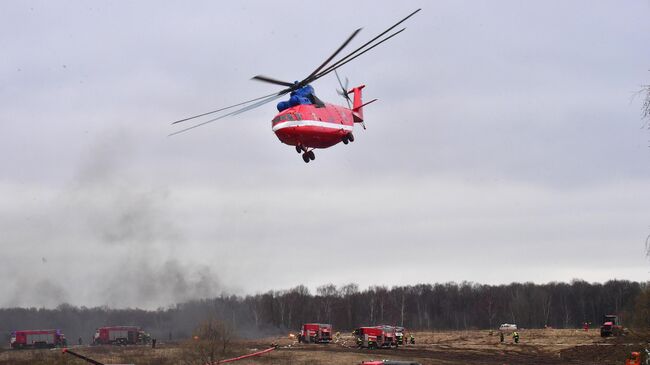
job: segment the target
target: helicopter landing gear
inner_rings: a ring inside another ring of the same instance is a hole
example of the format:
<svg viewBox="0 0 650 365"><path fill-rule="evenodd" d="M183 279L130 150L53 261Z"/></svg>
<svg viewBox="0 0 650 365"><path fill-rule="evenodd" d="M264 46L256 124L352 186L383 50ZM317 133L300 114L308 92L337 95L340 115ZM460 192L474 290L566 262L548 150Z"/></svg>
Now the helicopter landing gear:
<svg viewBox="0 0 650 365"><path fill-rule="evenodd" d="M342 137L342 142L347 145L350 142L354 142L354 137L352 133L348 133Z"/></svg>
<svg viewBox="0 0 650 365"><path fill-rule="evenodd" d="M312 149L309 151L305 151L302 156L303 160L305 163L309 163L310 161L315 160L315 154Z"/></svg>

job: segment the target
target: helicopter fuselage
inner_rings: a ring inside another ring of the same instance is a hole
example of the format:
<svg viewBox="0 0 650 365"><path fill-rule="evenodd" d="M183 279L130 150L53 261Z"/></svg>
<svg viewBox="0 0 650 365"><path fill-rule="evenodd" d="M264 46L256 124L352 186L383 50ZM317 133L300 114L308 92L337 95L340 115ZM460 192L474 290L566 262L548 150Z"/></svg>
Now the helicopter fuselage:
<svg viewBox="0 0 650 365"><path fill-rule="evenodd" d="M347 108L331 104L326 103L322 106L318 106L314 104L298 105L285 109L273 118L272 123L272 129L280 141L285 144L305 148L327 148L335 145L342 141L344 137L349 135L353 132L354 126L353 110Z"/></svg>

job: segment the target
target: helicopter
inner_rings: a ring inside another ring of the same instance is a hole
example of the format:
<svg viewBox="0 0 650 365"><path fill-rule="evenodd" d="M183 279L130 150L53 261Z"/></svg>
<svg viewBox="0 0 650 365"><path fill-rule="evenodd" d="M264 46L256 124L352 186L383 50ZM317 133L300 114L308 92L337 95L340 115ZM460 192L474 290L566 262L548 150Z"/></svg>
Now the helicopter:
<svg viewBox="0 0 650 365"><path fill-rule="evenodd" d="M360 32L361 28L355 30L331 56L306 77L299 81L289 82L261 75L255 76L251 79L285 87L281 91L175 121L171 125L209 116L210 119L172 133L168 136L176 135L223 118L240 114L271 102L289 94L289 100L277 102L278 113L271 121L272 130L281 142L294 147L297 153L302 154L302 158L305 163L315 160L314 150L328 148L341 142L347 145L355 140L353 132L355 124L361 124L364 130L366 128L362 108L378 100L374 99L364 103L362 99L362 91L365 85L360 85L349 90L347 77L344 85L336 70L346 64L404 31L406 28L387 34L421 10L417 9L372 39L336 61L331 62ZM341 89L336 91L346 100L347 107L326 103L317 97L311 83L327 75L334 72ZM233 111L228 111L238 107Z"/></svg>

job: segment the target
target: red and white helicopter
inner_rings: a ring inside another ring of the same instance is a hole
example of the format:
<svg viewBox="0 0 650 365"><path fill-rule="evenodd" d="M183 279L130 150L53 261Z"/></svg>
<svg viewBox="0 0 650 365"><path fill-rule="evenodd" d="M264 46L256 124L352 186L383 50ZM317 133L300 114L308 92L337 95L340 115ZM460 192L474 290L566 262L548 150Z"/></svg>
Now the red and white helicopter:
<svg viewBox="0 0 650 365"><path fill-rule="evenodd" d="M286 87L281 91L208 112L181 119L171 123L175 124L211 115L238 107L242 107L170 134L175 135L217 120L242 113L258 107L289 94L290 100L280 102L277 106L279 113L272 120L272 129L281 142L295 147L297 152L302 154L303 161L307 163L315 159L314 149L319 148L324 149L342 142L346 144L354 141L354 123L361 123L364 129L363 107L377 100L362 103L362 90L366 85L360 85L349 90L347 84L344 86L335 70L405 30L403 28L387 36L384 36L422 9L418 9L407 16L383 32L337 61L329 64L362 29L357 29L348 38L327 60L301 81L287 82L260 75L253 77L252 79ZM337 91L347 100L348 108L322 102L315 94L311 83L334 71L342 90ZM353 94L352 106L350 104L349 93Z"/></svg>

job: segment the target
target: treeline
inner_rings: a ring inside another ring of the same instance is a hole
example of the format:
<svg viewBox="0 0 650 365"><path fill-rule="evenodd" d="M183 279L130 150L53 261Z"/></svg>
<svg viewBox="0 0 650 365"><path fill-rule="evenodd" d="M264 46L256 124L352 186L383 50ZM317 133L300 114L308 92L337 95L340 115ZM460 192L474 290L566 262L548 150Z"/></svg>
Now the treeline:
<svg viewBox="0 0 650 365"><path fill-rule="evenodd" d="M324 322L333 324L336 329L349 330L362 325L395 324L418 330L496 328L501 322L514 323L523 328L537 328L548 326L559 328L578 328L585 322L599 324L603 315L613 313L622 315L625 322L631 322L636 300L647 288L647 284L622 280L613 280L602 284L575 280L570 283L550 283L546 284L518 283L494 286L466 282L392 287L374 286L361 291L356 283L337 287L331 284L318 287L316 293L312 293L303 285L290 289L243 297L234 295L186 302L168 308L151 311L136 309L85 308L63 304L54 309L18 308L0 309L0 331L7 341L11 329L61 328L73 344L80 337L87 344L97 327L108 325L139 325L160 340L174 340L188 338L199 324L209 318L218 319L233 326L241 337L253 337L295 330L304 322Z"/></svg>

